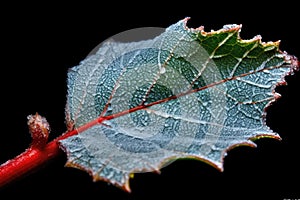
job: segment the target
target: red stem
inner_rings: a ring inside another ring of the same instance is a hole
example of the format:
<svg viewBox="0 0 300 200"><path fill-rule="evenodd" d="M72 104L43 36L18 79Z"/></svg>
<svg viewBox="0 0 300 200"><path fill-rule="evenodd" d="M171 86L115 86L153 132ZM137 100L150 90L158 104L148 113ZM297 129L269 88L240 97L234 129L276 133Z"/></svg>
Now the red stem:
<svg viewBox="0 0 300 200"><path fill-rule="evenodd" d="M58 144L58 141L73 135L76 135L78 132L74 130L66 133L57 138L50 142L43 148L39 148L35 146L32 146L27 149L23 153L12 159L4 163L0 167L0 187L12 182L15 180L20 178L44 164L48 161L58 156L61 151Z"/></svg>

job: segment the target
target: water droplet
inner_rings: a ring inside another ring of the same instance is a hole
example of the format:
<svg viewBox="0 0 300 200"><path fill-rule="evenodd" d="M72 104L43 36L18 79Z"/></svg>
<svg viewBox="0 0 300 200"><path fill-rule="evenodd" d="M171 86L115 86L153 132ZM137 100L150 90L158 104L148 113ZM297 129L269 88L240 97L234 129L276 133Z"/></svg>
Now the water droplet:
<svg viewBox="0 0 300 200"><path fill-rule="evenodd" d="M206 101L201 103L203 104L202 105L206 107L208 104L208 102Z"/></svg>
<svg viewBox="0 0 300 200"><path fill-rule="evenodd" d="M164 74L166 71L165 67L161 67L160 70L160 74Z"/></svg>
<svg viewBox="0 0 300 200"><path fill-rule="evenodd" d="M107 108L107 112L108 112L112 111L112 107L110 103L109 103Z"/></svg>

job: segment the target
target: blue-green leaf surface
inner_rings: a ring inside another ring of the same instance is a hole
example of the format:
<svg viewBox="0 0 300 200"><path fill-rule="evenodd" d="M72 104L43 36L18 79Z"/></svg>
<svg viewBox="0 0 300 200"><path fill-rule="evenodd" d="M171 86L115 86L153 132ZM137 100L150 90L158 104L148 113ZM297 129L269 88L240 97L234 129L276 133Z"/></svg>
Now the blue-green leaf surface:
<svg viewBox="0 0 300 200"><path fill-rule="evenodd" d="M77 66L71 68L68 74L68 91L66 111L67 124L78 130L79 134L60 141L60 145L66 152L68 157L67 166L75 167L87 171L95 181L100 180L107 181L130 192L129 181L131 175L135 173L157 171L170 162L180 158L194 158L208 163L223 171L223 160L228 150L239 145L255 146L253 140L262 137L281 138L278 134L273 132L265 123L265 109L280 95L275 93L274 89L276 85L285 83L284 76L292 73L298 66L295 58L279 50L279 42L262 43L259 35L249 40L243 40L238 36L242 26L236 25L228 25L217 31L205 32L202 27L195 29L186 27L187 18L170 26L161 34L153 39L135 42L125 43L116 42L111 40L104 42L97 52L84 60Z"/></svg>

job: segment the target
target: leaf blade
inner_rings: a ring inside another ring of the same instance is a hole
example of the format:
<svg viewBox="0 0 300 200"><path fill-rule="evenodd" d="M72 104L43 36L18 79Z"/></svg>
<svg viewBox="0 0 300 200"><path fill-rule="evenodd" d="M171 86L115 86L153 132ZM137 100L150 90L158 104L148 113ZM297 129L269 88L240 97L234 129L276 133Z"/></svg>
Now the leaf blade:
<svg viewBox="0 0 300 200"><path fill-rule="evenodd" d="M265 109L279 96L274 91L277 84L284 83L284 76L291 74L296 65L293 58L279 50L279 43L262 43L260 36L247 41L239 39L239 33L241 26L236 25L226 26L218 31L206 33L201 29L190 29L185 26L188 19L184 19L166 29L164 33L154 39L135 43L108 43L93 56L86 59L78 66L73 68L69 74L67 113L76 128L81 129L80 134L60 141L60 145L66 151L68 158L67 165L80 168L90 173L97 180L105 180L130 192L129 179L132 173L152 171L157 171L172 160L189 157L207 162L223 171L223 161L226 151L238 145L256 146L251 140L261 137L270 137L280 139L279 135L268 128L265 123ZM86 129L79 128L92 121L99 121ZM104 59L108 52L115 52Z"/></svg>

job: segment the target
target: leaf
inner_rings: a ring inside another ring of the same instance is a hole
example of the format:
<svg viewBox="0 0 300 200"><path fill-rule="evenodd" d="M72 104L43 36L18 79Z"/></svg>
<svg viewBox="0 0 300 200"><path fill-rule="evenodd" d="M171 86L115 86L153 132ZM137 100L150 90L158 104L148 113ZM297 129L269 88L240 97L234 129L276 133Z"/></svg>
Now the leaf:
<svg viewBox="0 0 300 200"><path fill-rule="evenodd" d="M95 54L88 57L77 66L71 68L68 74L68 91L66 111L67 124L77 130L79 134L60 141L61 146L67 154L68 159L66 166L78 168L86 171L92 176L94 181L103 180L113 184L125 190L130 192L129 179L133 173L158 171L163 167L177 159L184 158L194 158L205 162L223 171L223 161L227 151L239 145L256 146L253 140L263 137L280 138L279 134L275 133L265 123L266 108L280 96L275 91L275 87L280 84L285 84L284 77L291 74L298 66L297 59L279 50L279 42L261 43L261 37L257 36L250 40L242 40L239 35L242 26L236 25L228 25L217 31L205 32L203 27L195 29L186 27L188 17L169 27L161 34L153 39L128 43L122 43L109 40L104 43Z"/></svg>

